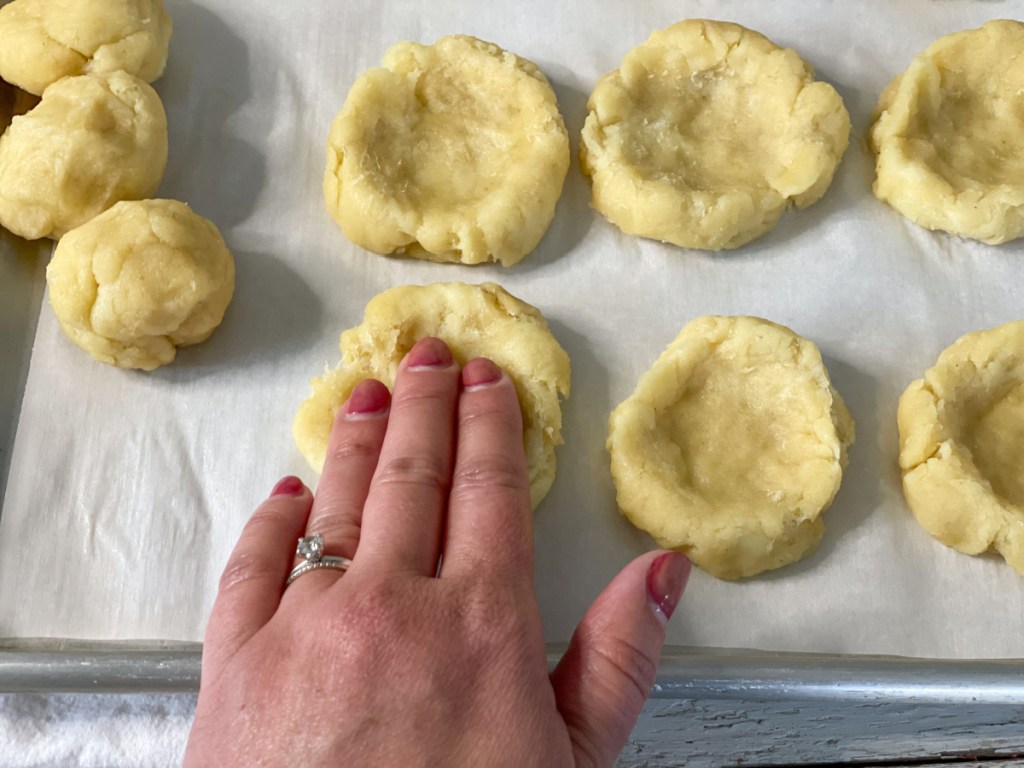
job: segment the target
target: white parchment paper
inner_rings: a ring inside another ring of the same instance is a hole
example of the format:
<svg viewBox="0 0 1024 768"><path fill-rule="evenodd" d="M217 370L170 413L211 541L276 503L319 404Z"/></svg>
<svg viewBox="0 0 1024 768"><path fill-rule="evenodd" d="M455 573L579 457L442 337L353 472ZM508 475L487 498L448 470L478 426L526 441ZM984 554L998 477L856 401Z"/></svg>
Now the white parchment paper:
<svg viewBox="0 0 1024 768"><path fill-rule="evenodd" d="M704 313L761 315L816 340L857 422L858 438L842 490L827 517L828 532L818 554L797 565L741 583L724 583L697 572L670 629L669 642L691 645L953 657L1024 657L1024 579L996 558L963 556L934 542L910 516L899 490L895 414L898 395L959 335L1019 317L1024 264L1021 244L991 247L921 230L872 198L873 168L862 140L878 93L933 38L998 17L1024 17L1024 2L937 0L853 2L599 2L528 0L512 3L208 0L166 0L176 26L168 71L156 85L170 118L170 163L160 195L184 200L220 225L238 260L238 291L223 325L207 343L181 352L175 364L147 375L97 364L63 337L47 303L42 308L0 525L0 636L200 640L222 566L247 516L285 473L316 482L290 440L290 422L312 376L338 361L338 332L359 322L367 300L396 284L493 280L542 309L573 361L573 392L564 409L565 435L555 487L536 515L537 581L547 638L566 641L586 606L620 567L653 544L618 516L604 448L607 415L686 322ZM324 211L320 190L327 129L358 72L376 66L391 43L465 33L488 39L537 62L553 82L576 150L588 95L596 80L653 31L688 16L734 20L798 50L844 97L856 130L828 196L807 211L788 213L774 232L737 252L708 255L625 236L588 208L589 188L574 159L553 225L536 252L512 269L442 265L376 256L350 244Z"/></svg>

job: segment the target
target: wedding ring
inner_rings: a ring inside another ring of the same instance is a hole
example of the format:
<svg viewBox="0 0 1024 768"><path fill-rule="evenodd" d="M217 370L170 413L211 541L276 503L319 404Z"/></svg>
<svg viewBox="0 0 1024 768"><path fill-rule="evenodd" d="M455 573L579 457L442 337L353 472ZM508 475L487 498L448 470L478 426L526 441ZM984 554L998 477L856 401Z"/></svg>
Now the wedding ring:
<svg viewBox="0 0 1024 768"><path fill-rule="evenodd" d="M353 564L350 559L343 557L324 555L323 551L324 541L322 535L318 534L312 536L299 538L296 550L296 555L304 560L293 568L286 582L287 587L300 576L311 571L324 568L334 569L344 572Z"/></svg>

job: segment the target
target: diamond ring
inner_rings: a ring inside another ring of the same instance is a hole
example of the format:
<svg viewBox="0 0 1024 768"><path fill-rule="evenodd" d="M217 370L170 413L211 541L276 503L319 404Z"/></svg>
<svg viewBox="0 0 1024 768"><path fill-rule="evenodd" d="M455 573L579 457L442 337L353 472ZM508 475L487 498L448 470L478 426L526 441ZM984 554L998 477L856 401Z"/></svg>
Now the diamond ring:
<svg viewBox="0 0 1024 768"><path fill-rule="evenodd" d="M324 541L321 534L299 538L296 550L296 555L304 560L293 568L286 582L287 587L300 576L308 572L323 568L335 569L344 572L351 566L352 561L346 557L329 556L323 554Z"/></svg>

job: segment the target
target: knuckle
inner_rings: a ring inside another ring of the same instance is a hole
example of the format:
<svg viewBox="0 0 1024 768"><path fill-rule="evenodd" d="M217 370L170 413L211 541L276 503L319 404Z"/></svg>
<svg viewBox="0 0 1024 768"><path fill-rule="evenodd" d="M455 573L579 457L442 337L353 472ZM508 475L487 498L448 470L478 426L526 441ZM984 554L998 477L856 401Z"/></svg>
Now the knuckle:
<svg viewBox="0 0 1024 768"><path fill-rule="evenodd" d="M401 485L410 485L445 494L450 486L451 480L446 463L439 457L427 455L399 455L382 461L378 466L375 481L382 485L396 484Z"/></svg>
<svg viewBox="0 0 1024 768"><path fill-rule="evenodd" d="M262 581L281 578L283 583L283 578L279 569L261 557L253 553L239 553L230 559L221 575L219 582L218 591L222 594L230 593L241 585L254 581Z"/></svg>
<svg viewBox="0 0 1024 768"><path fill-rule="evenodd" d="M454 407L456 389L454 379L450 382L433 382L428 386L426 382L419 381L417 385L404 387L397 391L393 399L392 411L396 413L410 411L414 411L432 414L439 412L451 411Z"/></svg>
<svg viewBox="0 0 1024 768"><path fill-rule="evenodd" d="M319 534L324 537L326 554L352 557L360 536L360 527L359 520L361 516L361 510L336 507L320 511L315 519L310 522L308 534Z"/></svg>
<svg viewBox="0 0 1024 768"><path fill-rule="evenodd" d="M596 653L603 659L607 666L625 682L633 688L641 701L646 699L657 674L658 660L639 646L623 638L607 636L604 641L596 646Z"/></svg>
<svg viewBox="0 0 1024 768"><path fill-rule="evenodd" d="M460 489L474 490L497 488L524 492L528 487L528 478L520 466L514 465L506 457L493 454L482 454L465 458L457 464L453 478L453 487Z"/></svg>
<svg viewBox="0 0 1024 768"><path fill-rule="evenodd" d="M348 434L344 434L332 443L328 456L328 460L333 463L347 463L352 460L375 460L379 453L380 443L366 436Z"/></svg>

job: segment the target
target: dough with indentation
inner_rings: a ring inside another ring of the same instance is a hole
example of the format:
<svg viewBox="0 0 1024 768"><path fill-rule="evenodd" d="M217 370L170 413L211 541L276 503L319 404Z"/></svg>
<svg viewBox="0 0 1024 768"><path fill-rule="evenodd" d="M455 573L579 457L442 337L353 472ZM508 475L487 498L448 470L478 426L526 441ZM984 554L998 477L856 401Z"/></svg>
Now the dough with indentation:
<svg viewBox="0 0 1024 768"><path fill-rule="evenodd" d="M86 74L125 71L151 83L164 72L172 30L172 21L161 0L15 0L0 8L0 78L38 95L61 78Z"/></svg>
<svg viewBox="0 0 1024 768"><path fill-rule="evenodd" d="M83 224L121 200L144 199L154 194L162 178L168 154L167 122L162 103L153 88L137 78L121 71L108 75L87 75L62 79L47 89L38 105L26 114L16 118L0 138L0 225L27 239L56 238Z"/></svg>
<svg viewBox="0 0 1024 768"><path fill-rule="evenodd" d="M792 50L780 48L760 34L731 23L689 19L659 31L626 55L619 69L602 78L591 95L581 143L582 167L592 180L592 205L624 232L689 247L712 250L736 248L770 231L789 204L803 208L817 201L827 190L848 143L850 117L833 86L813 80L813 70Z"/></svg>
<svg viewBox="0 0 1024 768"><path fill-rule="evenodd" d="M123 201L84 225L66 234L59 242L46 272L50 302L64 332L74 343L102 362L122 367L150 370L173 361L177 347L201 343L219 326L234 293L234 259L215 225L192 211L186 204L172 200Z"/></svg>
<svg viewBox="0 0 1024 768"><path fill-rule="evenodd" d="M881 95L869 139L876 156L875 196L923 227L996 244L1024 236L1024 113L1020 95L1024 87L1024 23L997 19L978 28L941 37L915 58L906 72L894 79Z"/></svg>
<svg viewBox="0 0 1024 768"><path fill-rule="evenodd" d="M1024 320L965 335L941 353L935 365L906 389L899 402L900 464L903 474L903 489L908 505L920 524L938 541L970 555L995 550L1016 570L1024 575L1024 471L1021 458L1024 453Z"/></svg>
<svg viewBox="0 0 1024 768"><path fill-rule="evenodd" d="M817 346L786 328L757 318L705 316L690 322L639 381L635 391L611 413L607 446L620 509L634 524L650 533L661 546L685 553L698 566L721 579L738 579L795 562L815 550L825 530L821 515L837 494L854 434L853 419L830 381Z"/></svg>
<svg viewBox="0 0 1024 768"><path fill-rule="evenodd" d="M569 163L569 142L552 88L536 65L490 43L460 35L444 37L431 47L403 41L387 51L382 67L365 72L356 80L330 131L323 189L327 209L353 242L381 254L399 253L430 260L475 264L491 260L511 266L535 248L553 218Z"/></svg>
<svg viewBox="0 0 1024 768"><path fill-rule="evenodd" d="M552 334L539 310L513 296L496 284L437 283L424 286L400 286L381 293L368 303L362 324L342 333L340 341L342 360L339 368L312 380L313 394L301 405L293 426L293 434L301 452L317 472L322 470L334 417L358 382L373 377L392 387L399 363L419 338L434 336L446 341L460 364L478 356L487 357L503 368L514 383L521 407L532 504L536 507L546 495L554 479L556 466L554 447L562 443L560 398L568 397L570 385L570 358Z"/></svg>

